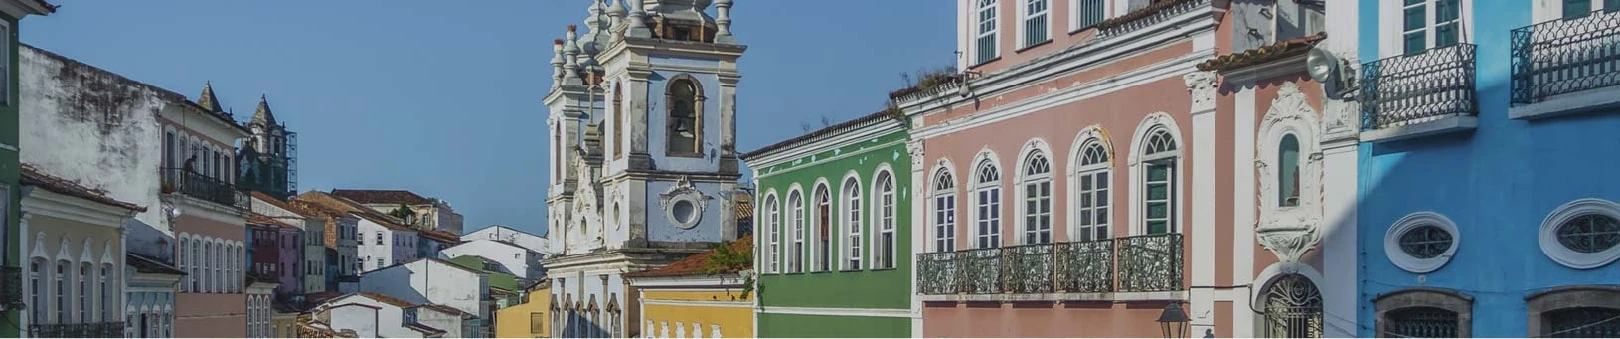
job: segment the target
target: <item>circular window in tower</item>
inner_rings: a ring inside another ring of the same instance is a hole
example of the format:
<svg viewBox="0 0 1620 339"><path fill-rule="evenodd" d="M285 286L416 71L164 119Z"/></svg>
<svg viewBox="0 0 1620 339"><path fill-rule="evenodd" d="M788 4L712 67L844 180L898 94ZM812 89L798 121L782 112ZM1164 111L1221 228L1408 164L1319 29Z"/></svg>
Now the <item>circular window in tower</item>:
<svg viewBox="0 0 1620 339"><path fill-rule="evenodd" d="M1539 239L1541 250L1552 260L1568 267L1579 269L1589 269L1604 266L1620 257L1620 206L1613 202L1601 199L1580 199L1561 206L1548 215L1541 225Z"/></svg>
<svg viewBox="0 0 1620 339"><path fill-rule="evenodd" d="M1402 269L1414 273L1427 273L1437 270L1446 264L1456 252L1460 238L1456 225L1449 219L1442 215L1432 212L1417 212L1404 217L1391 226L1386 235L1384 246L1386 255L1393 264Z"/></svg>
<svg viewBox="0 0 1620 339"><path fill-rule="evenodd" d="M701 206L697 197L687 196L682 195L672 199L666 206L665 210L667 219L677 227L684 229L690 229L695 227L699 224L703 211Z"/></svg>

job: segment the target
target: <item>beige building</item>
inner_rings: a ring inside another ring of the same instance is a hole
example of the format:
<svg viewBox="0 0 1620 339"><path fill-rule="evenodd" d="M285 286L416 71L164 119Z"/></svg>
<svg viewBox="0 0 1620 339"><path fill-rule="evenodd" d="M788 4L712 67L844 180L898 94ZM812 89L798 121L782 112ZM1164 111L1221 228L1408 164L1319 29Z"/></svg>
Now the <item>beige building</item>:
<svg viewBox="0 0 1620 339"><path fill-rule="evenodd" d="M102 191L85 187L74 181L44 173L32 166L23 165L21 170L22 198L21 234L25 235L21 250L27 257L23 287L27 309L21 318L23 337L124 337L125 316L121 314L124 265L124 221L145 208L109 198ZM170 323L158 317L149 328L167 333Z"/></svg>

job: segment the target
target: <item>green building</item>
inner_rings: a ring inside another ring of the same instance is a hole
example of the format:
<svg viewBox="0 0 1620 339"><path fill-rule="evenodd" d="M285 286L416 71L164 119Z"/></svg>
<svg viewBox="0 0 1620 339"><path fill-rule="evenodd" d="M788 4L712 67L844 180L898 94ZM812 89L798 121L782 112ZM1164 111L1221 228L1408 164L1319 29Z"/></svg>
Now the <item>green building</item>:
<svg viewBox="0 0 1620 339"><path fill-rule="evenodd" d="M757 286L756 328L758 337L911 337L916 314L912 310L911 206L909 192L912 156L908 151L908 124L886 111L831 126L745 154L742 159L755 171L754 182L759 197L755 221Z"/></svg>
<svg viewBox="0 0 1620 339"><path fill-rule="evenodd" d="M55 12L56 7L42 0L0 0L0 17L5 22L0 27L0 32L5 38L3 70L0 74L4 79L0 83L4 96L0 98L0 184L0 226L4 227L0 235L0 243L4 246L0 253L0 260L4 265L0 269L0 309L4 310L4 321L0 321L0 337L20 337L20 311L24 309L22 287L23 274L20 265L20 205L19 121L18 58L19 39L18 28L21 19L28 15L46 15Z"/></svg>

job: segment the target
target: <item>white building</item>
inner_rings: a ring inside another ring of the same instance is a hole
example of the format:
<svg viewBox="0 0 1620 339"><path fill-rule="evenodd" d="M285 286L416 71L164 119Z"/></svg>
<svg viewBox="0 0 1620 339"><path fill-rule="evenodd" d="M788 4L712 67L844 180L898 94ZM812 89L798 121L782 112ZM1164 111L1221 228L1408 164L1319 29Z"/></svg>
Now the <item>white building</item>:
<svg viewBox="0 0 1620 339"><path fill-rule="evenodd" d="M357 258L362 272L366 272L416 259L418 255L418 232L406 226L396 218L366 207L354 201L317 191L311 191L300 195L297 199L342 212L357 218Z"/></svg>
<svg viewBox="0 0 1620 339"><path fill-rule="evenodd" d="M302 269L300 281L302 286L295 290L299 294L317 293L326 291L325 284L326 267L325 256L326 218L321 213L292 205L260 192L251 192L252 202L251 209L253 213L264 215L281 222L297 226L302 230L300 259Z"/></svg>
<svg viewBox="0 0 1620 339"><path fill-rule="evenodd" d="M313 309L318 318L326 320L333 331L352 330L362 338L424 338L423 333L405 326L404 309L414 304L390 296L371 293L354 293L330 299Z"/></svg>
<svg viewBox="0 0 1620 339"><path fill-rule="evenodd" d="M499 240L473 240L443 250L438 253L444 258L453 258L465 255L480 256L500 263L506 271L520 279L530 280L544 277L544 272L541 262L543 254L513 243Z"/></svg>
<svg viewBox="0 0 1620 339"><path fill-rule="evenodd" d="M432 258L422 258L411 262L366 272L361 278L359 289L363 293L373 293L396 297L413 304L434 304L447 306L477 316L478 333L468 334L467 337L476 337L489 330L491 316L488 278L486 274L443 260Z"/></svg>
<svg viewBox="0 0 1620 339"><path fill-rule="evenodd" d="M460 236L461 241L466 242L478 240L493 240L504 241L524 247L532 251L543 254L550 254L549 240L544 236L536 235L500 225L491 225L491 226Z"/></svg>

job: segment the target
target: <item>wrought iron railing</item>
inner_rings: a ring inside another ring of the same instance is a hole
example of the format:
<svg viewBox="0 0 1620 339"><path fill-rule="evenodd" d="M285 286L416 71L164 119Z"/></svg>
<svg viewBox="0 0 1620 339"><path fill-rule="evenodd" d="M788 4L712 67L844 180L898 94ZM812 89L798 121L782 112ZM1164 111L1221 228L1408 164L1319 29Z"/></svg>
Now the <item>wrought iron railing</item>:
<svg viewBox="0 0 1620 339"><path fill-rule="evenodd" d="M62 324L38 324L29 326L29 337L38 338L118 338L124 336L124 322L102 322L100 323Z"/></svg>
<svg viewBox="0 0 1620 339"><path fill-rule="evenodd" d="M955 252L919 254L917 262L918 275L917 292L930 295L952 294L1045 293L1148 292L1182 290L1182 238L1180 234L1164 234L1121 238L1110 240L1017 246L1012 247L968 250Z"/></svg>
<svg viewBox="0 0 1620 339"><path fill-rule="evenodd" d="M242 210L246 210L249 205L248 195L230 183L198 172L175 168L162 169L163 187L164 193L179 193L199 199Z"/></svg>
<svg viewBox="0 0 1620 339"><path fill-rule="evenodd" d="M1610 86L1620 85L1620 11L1598 11L1582 17L1556 20L1523 27L1512 31L1512 103L1527 104L1541 101L1551 96Z"/></svg>
<svg viewBox="0 0 1620 339"><path fill-rule="evenodd" d="M21 267L11 267L0 267L0 305L8 310L21 309L25 306L22 286L23 280L23 273Z"/></svg>
<svg viewBox="0 0 1620 339"><path fill-rule="evenodd" d="M1451 116L1471 116L1477 113L1475 90L1475 44L1457 44L1450 46L1435 48L1418 53L1387 58L1367 63L1363 67L1361 98L1363 130L1373 130L1420 123Z"/></svg>

